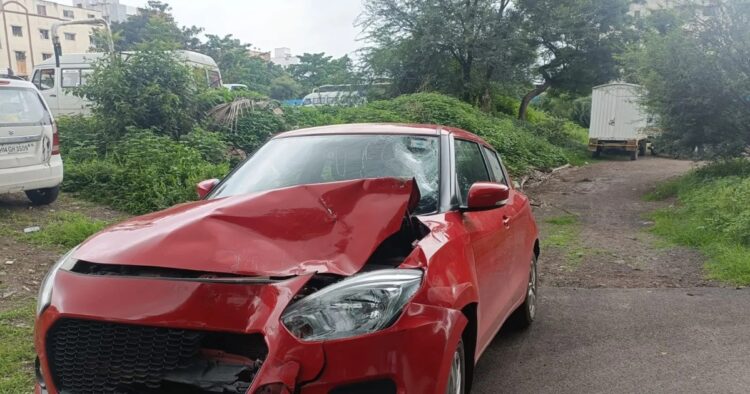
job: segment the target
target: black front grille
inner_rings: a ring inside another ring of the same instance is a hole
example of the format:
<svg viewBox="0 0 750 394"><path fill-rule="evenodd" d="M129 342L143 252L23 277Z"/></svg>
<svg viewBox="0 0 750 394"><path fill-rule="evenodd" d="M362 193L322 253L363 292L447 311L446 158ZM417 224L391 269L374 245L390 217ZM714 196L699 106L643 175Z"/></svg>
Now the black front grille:
<svg viewBox="0 0 750 394"><path fill-rule="evenodd" d="M184 371L194 370L196 363L203 359L203 342L217 342L215 337L222 334L176 329L130 325L72 319L60 319L47 334L47 352L49 364L55 385L61 392L78 394L93 393L119 393L184 392L195 392L185 387L166 390L175 385L170 376L184 375ZM224 382L229 386L235 384L239 387L248 387L257 368L240 365L238 371L244 375L236 379L243 381ZM205 389L198 392L213 392Z"/></svg>

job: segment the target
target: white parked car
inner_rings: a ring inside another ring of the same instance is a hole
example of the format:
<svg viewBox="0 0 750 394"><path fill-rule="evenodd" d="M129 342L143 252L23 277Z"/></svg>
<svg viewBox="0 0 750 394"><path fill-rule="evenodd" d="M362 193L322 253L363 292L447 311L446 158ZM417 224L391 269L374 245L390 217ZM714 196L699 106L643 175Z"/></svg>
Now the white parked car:
<svg viewBox="0 0 750 394"><path fill-rule="evenodd" d="M42 205L49 204L55 201L59 193L60 185L63 179L63 164L59 149L59 136L52 114L42 96L33 84L25 81L0 77L0 194L24 191L33 204Z"/></svg>

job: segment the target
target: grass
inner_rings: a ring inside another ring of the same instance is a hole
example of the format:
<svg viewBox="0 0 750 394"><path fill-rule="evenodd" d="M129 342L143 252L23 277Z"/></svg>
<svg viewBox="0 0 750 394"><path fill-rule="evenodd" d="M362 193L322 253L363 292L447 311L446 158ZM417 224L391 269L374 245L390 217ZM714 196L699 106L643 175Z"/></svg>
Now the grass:
<svg viewBox="0 0 750 394"><path fill-rule="evenodd" d="M105 221L88 218L82 214L74 212L60 212L52 215L49 221L41 231L24 235L32 243L43 246L61 246L67 248L71 248L79 244L94 233L98 232L109 224Z"/></svg>
<svg viewBox="0 0 750 394"><path fill-rule="evenodd" d="M35 316L35 305L31 303L0 313L0 393L28 393L33 384L34 347L31 339L33 335L33 324Z"/></svg>
<svg viewBox="0 0 750 394"><path fill-rule="evenodd" d="M584 257L590 253L590 249L582 245L580 238L580 227L578 217L573 215L566 215L546 219L545 221L549 226L549 234L543 243L547 247L555 248L563 252L565 259L565 267L569 270L575 270L583 261Z"/></svg>
<svg viewBox="0 0 750 394"><path fill-rule="evenodd" d="M703 167L684 176L667 182L661 185L653 192L646 196L646 200L663 200L676 197L676 205L652 213L649 217L655 223L651 231L669 242L698 249L708 257L706 268L709 278L735 285L750 285L750 207L747 203L750 199L750 163L746 159L716 163Z"/></svg>
<svg viewBox="0 0 750 394"><path fill-rule="evenodd" d="M4 213L0 222L0 234L7 236L39 246L48 246L66 248L71 248L77 245L93 234L101 230L109 224L105 221L91 218L77 212L66 212L55 212L45 216L31 216L24 212ZM24 234L23 229L34 226L40 227L40 231Z"/></svg>

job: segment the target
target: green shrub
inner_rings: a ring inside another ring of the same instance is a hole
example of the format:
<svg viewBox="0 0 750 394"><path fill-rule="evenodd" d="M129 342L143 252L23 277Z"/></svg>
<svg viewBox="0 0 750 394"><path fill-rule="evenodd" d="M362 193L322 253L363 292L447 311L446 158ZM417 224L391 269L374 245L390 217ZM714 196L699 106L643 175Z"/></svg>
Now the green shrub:
<svg viewBox="0 0 750 394"><path fill-rule="evenodd" d="M129 127L144 129L152 129L158 133L171 136L176 139L182 134L192 129L193 125L201 116L198 97L201 89L194 79L191 69L182 63L166 48L157 43L153 43L143 46L126 57L116 56L105 58L95 64L93 73L88 78L86 84L76 90L76 94L87 97L93 104L92 110L107 126L107 132L116 137L125 133Z"/></svg>
<svg viewBox="0 0 750 394"><path fill-rule="evenodd" d="M229 169L227 163L217 164L209 163L202 158L200 152L166 137L156 136L151 131L131 130L126 137L104 157L86 161L68 163L65 180L63 185L64 189L75 193L85 198L110 205L116 209L135 214L145 213L166 208L176 204L196 199L195 184L201 180L225 176Z"/></svg>
<svg viewBox="0 0 750 394"><path fill-rule="evenodd" d="M196 128L188 134L182 136L180 140L184 145L200 152L203 159L213 164L218 164L225 163L228 159L228 152L229 148L224 139L223 135L219 133L206 131L201 128Z"/></svg>
<svg viewBox="0 0 750 394"><path fill-rule="evenodd" d="M273 135L286 129L283 118L267 110L253 110L238 119L236 130L229 132L227 136L228 141L235 147L243 150L249 153L254 151Z"/></svg>

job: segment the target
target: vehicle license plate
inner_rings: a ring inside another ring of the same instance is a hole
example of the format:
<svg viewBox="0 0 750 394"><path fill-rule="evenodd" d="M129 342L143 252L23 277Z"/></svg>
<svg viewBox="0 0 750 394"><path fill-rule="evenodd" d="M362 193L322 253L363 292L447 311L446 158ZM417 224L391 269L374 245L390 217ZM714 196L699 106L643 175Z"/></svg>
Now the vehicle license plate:
<svg viewBox="0 0 750 394"><path fill-rule="evenodd" d="M28 143L14 144L0 144L0 155L6 155L23 154L31 152L35 144L33 141Z"/></svg>

